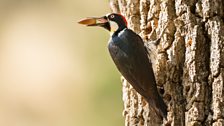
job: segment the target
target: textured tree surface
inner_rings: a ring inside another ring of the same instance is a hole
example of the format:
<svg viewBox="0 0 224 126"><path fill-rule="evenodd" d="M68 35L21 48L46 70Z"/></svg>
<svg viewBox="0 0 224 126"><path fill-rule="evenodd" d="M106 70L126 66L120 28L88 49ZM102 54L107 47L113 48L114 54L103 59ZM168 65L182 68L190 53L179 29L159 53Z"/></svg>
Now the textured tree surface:
<svg viewBox="0 0 224 126"><path fill-rule="evenodd" d="M129 28L133 30L143 38L147 47L152 50L153 56L149 57L154 60L154 70L157 80L158 90L168 106L168 116L167 120L159 120L155 114L148 109L148 105L140 95L129 85L125 79L122 79L123 87L123 93L125 125L128 126L155 126L160 125L185 126L224 126L224 0L112 0L110 4L112 11L123 14L127 19ZM156 48L152 47L152 43L159 39L160 44Z"/></svg>

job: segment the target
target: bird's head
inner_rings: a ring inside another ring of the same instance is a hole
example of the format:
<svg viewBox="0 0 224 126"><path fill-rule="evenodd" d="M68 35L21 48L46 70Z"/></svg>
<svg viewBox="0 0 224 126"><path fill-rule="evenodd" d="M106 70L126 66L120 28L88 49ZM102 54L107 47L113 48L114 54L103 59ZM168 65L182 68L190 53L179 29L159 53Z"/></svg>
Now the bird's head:
<svg viewBox="0 0 224 126"><path fill-rule="evenodd" d="M105 15L107 16L99 17L93 17L84 19L78 22L80 24L82 24L88 26L99 26L104 28L113 33L115 32L117 33L122 30L126 28L127 26L127 22L125 18L120 14L112 13L110 14Z"/></svg>

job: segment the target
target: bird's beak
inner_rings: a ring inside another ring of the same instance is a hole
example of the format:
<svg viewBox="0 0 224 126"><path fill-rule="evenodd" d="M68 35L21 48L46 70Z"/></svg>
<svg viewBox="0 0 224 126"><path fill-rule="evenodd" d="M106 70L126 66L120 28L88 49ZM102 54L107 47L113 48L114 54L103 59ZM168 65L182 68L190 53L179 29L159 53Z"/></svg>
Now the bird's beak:
<svg viewBox="0 0 224 126"><path fill-rule="evenodd" d="M101 26L108 22L107 18L103 17L98 18L94 17L90 17L92 18L88 18L80 20L78 23L83 25L90 26Z"/></svg>
<svg viewBox="0 0 224 126"><path fill-rule="evenodd" d="M106 16L98 18L96 17L86 18L79 21L78 23L83 25L90 26L100 26L105 28L110 31L110 26L109 21L108 21Z"/></svg>

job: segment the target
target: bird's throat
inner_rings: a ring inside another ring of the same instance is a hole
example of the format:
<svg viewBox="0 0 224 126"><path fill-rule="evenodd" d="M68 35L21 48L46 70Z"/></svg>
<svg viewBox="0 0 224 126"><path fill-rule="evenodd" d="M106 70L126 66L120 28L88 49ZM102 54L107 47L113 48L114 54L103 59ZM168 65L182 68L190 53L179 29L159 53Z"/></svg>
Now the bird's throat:
<svg viewBox="0 0 224 126"><path fill-rule="evenodd" d="M112 36L119 28L118 24L116 22L112 21L110 21L110 28L111 26L110 35Z"/></svg>

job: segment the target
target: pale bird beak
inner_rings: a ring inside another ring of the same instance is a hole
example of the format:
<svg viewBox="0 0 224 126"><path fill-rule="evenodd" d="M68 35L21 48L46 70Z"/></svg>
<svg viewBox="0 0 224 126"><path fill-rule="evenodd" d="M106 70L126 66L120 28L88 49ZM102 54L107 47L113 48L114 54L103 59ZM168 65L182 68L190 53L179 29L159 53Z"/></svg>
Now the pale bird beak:
<svg viewBox="0 0 224 126"><path fill-rule="evenodd" d="M90 26L102 26L106 24L107 22L108 24L108 20L104 17L97 18L95 17L90 17L92 18L88 18L80 20L78 23L83 25Z"/></svg>

